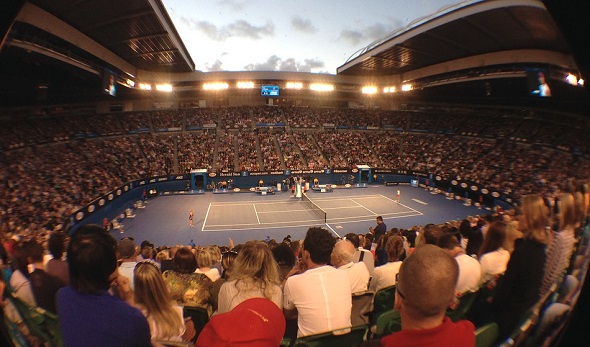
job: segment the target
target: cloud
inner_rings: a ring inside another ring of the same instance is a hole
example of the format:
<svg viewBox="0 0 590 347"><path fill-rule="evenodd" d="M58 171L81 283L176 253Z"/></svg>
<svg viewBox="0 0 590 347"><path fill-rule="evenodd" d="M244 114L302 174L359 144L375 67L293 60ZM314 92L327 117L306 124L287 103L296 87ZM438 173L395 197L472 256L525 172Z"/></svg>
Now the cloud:
<svg viewBox="0 0 590 347"><path fill-rule="evenodd" d="M222 1L218 1L219 5L231 8L233 11L238 12L242 11L245 8L246 4L245 2L232 0L220 0Z"/></svg>
<svg viewBox="0 0 590 347"><path fill-rule="evenodd" d="M364 44L368 44L375 40L382 38L394 30L402 27L403 23L400 19L390 18L390 23L376 23L370 26L362 27L354 30L350 29L345 29L341 30L339 38L350 43L355 46L362 43Z"/></svg>
<svg viewBox="0 0 590 347"><path fill-rule="evenodd" d="M229 33L225 30L221 29L221 30L217 28L214 24L204 21L195 21L194 24L194 28L201 32L207 36L211 39L215 41L223 41L229 37Z"/></svg>
<svg viewBox="0 0 590 347"><path fill-rule="evenodd" d="M302 62L297 61L296 59L291 57L284 59L281 58L276 55L271 55L266 61L259 63L252 63L244 66L244 70L249 71L283 71L306 72L312 72L312 69L317 69L325 67L324 62L318 59L306 59Z"/></svg>
<svg viewBox="0 0 590 347"><path fill-rule="evenodd" d="M268 22L263 26L255 26L244 20L239 20L235 22L230 24L226 27L229 32L231 36L234 36L246 38L250 38L256 40L262 39L265 36L273 36L275 28L273 22Z"/></svg>
<svg viewBox="0 0 590 347"><path fill-rule="evenodd" d="M274 24L270 21L261 26L256 26L244 20L239 20L224 26L219 27L212 23L207 21L199 21L185 17L180 17L181 22L189 27L202 33L212 40L217 41L224 41L230 37L247 38L255 40L259 40L265 37L270 37L274 35L275 29Z"/></svg>
<svg viewBox="0 0 590 347"><path fill-rule="evenodd" d="M344 40L349 42L354 45L358 45L360 42L364 40L364 36L362 32L348 29L343 29L340 34L340 38Z"/></svg>
<svg viewBox="0 0 590 347"><path fill-rule="evenodd" d="M317 30L314 25L313 25L309 19L303 19L302 17L296 16L291 19L291 25L297 30L306 33L313 33L317 31Z"/></svg>
<svg viewBox="0 0 590 347"><path fill-rule="evenodd" d="M224 71L222 67L223 63L218 59L211 65L210 65L207 63L205 64L207 71L211 72L218 71Z"/></svg>

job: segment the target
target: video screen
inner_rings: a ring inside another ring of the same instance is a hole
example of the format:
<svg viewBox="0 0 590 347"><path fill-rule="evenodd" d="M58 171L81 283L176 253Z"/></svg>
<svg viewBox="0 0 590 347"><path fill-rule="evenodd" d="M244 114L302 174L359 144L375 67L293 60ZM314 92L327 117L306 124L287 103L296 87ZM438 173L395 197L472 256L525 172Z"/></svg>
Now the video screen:
<svg viewBox="0 0 590 347"><path fill-rule="evenodd" d="M261 88L261 95L264 96L279 96L279 86L275 85L263 85Z"/></svg>
<svg viewBox="0 0 590 347"><path fill-rule="evenodd" d="M527 69L527 81L530 94L534 96L543 97L551 97L551 91L550 87L548 83L548 75L546 70L542 69Z"/></svg>
<svg viewBox="0 0 590 347"><path fill-rule="evenodd" d="M105 69L103 75L102 85L102 89L103 93L113 96L113 97L116 96L116 74L113 72L107 69Z"/></svg>

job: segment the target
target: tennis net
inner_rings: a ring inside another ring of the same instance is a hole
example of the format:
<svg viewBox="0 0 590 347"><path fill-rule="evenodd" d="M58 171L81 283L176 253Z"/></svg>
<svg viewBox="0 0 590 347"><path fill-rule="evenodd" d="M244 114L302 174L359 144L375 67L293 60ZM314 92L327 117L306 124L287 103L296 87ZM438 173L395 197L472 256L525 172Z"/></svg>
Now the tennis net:
<svg viewBox="0 0 590 347"><path fill-rule="evenodd" d="M307 195L307 194L303 193L302 196L302 200L309 209L321 220L325 223L327 223L327 213L317 205L310 200Z"/></svg>

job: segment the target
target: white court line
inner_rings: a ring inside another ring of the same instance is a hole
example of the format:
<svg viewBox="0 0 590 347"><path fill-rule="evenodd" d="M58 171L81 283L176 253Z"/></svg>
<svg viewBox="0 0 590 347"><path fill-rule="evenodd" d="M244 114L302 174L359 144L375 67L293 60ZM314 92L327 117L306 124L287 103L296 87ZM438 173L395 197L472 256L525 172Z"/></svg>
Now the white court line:
<svg viewBox="0 0 590 347"><path fill-rule="evenodd" d="M299 199L295 200L294 198L293 200L285 201L279 200L271 202L248 201L244 202L216 202L210 203L214 206L222 206L227 205L231 206L238 205L249 205L254 204L265 205L286 204L291 204L296 203L302 201Z"/></svg>
<svg viewBox="0 0 590 347"><path fill-rule="evenodd" d="M383 196L381 195L359 195L361 196L342 197L344 198L336 197L333 198L329 197L320 198L314 199L310 199L313 201L337 201L344 200L344 201L352 199L372 198L379 198Z"/></svg>
<svg viewBox="0 0 590 347"><path fill-rule="evenodd" d="M322 207L322 209L326 211L331 210L352 209L359 209L357 208L361 207L365 209L367 209L364 206L360 205L358 206L354 205L355 206L336 207Z"/></svg>
<svg viewBox="0 0 590 347"><path fill-rule="evenodd" d="M360 206L354 206L327 208L322 208L325 210L332 210L348 208L355 208L362 207L373 214L369 216L363 215L359 216L328 218L331 223L346 224L373 220L377 214L353 199L382 198L395 202L394 200L380 194L377 195L365 195L341 198L332 198L328 197L324 198L314 199L311 201L351 201ZM206 227L229 227L238 225L245 226L263 226L267 229L271 229L295 227L299 227L309 225L317 225L318 220L288 221L282 222L262 223L259 221L258 214L277 213L285 213L303 211L308 211L308 208L298 210L285 210L262 212L258 212L255 208L259 224L228 224L230 225L210 224ZM254 201L238 203L232 202L224 202L210 203L207 215L211 206L238 206L243 205L248 206L252 206L256 204L269 205L288 205L292 206L294 202L301 202L291 200L289 201L284 201L264 202ZM390 219L401 218L423 215L423 213L398 202L398 205L405 207L409 211L387 213L381 214L384 218ZM207 216L203 224L202 231L231 231L250 230L257 229L256 227L248 228L235 228L216 230L205 230ZM274 227L265 225L279 225ZM365 217L368 219L363 219Z"/></svg>
<svg viewBox="0 0 590 347"><path fill-rule="evenodd" d="M286 221L282 222L262 223L258 224L254 223L234 224L211 224L207 227L218 227L222 229L213 229L203 230L208 232L227 231L257 230L262 225L266 229L294 228L304 226L317 226L320 222L316 219L312 220ZM330 224L345 224L356 223L366 221L373 221L375 215L371 215L370 218L364 219L357 219L365 216L360 216L336 218L329 218ZM409 211L386 214L381 215L386 219L390 219L403 218L424 215L420 212L413 214L407 214L412 212L410 211ZM228 229L220 227L231 227L236 225L247 226L253 226L249 228L230 228ZM392 216L396 214L400 216ZM345 219L353 219L347 221ZM266 226L268 225L275 225L273 226Z"/></svg>
<svg viewBox="0 0 590 347"><path fill-rule="evenodd" d="M412 199L412 201L416 201L415 202L423 205L427 205L429 204L425 202L417 199Z"/></svg>
<svg viewBox="0 0 590 347"><path fill-rule="evenodd" d="M254 223L224 224L211 224L207 226L209 227L223 227L240 225L243 226L264 226L269 225L284 224L303 223L314 222L321 223L323 222L318 219L313 219L315 220L309 220L287 221L282 222L262 223Z"/></svg>
<svg viewBox="0 0 590 347"><path fill-rule="evenodd" d="M328 223L325 223L326 226L339 238L340 238L340 235L337 233L336 232L332 227L330 227Z"/></svg>
<svg viewBox="0 0 590 347"><path fill-rule="evenodd" d="M260 223L261 225L260 221L256 207L256 205L254 204L250 205L253 207L254 211L255 214L259 225Z"/></svg>
<svg viewBox="0 0 590 347"><path fill-rule="evenodd" d="M378 215L375 212L369 209L363 205L357 202L353 199L350 199L350 201L354 202L354 203L370 212L375 215Z"/></svg>
<svg viewBox="0 0 590 347"><path fill-rule="evenodd" d="M253 223L227 224L210 224L206 227L224 227L236 225L263 225L261 226L280 224L299 223L318 222L318 219L308 219L304 220L288 221L283 222ZM353 218L358 218L370 217L370 219L361 219L359 220L355 219L353 222L369 220L373 220L375 218L375 214L369 215L365 215L348 217L344 217L328 218L328 221L335 223L344 223L339 220L345 220ZM414 214L408 216L404 216L396 217L392 215L400 215L404 214L413 213L412 211L404 211L402 212L396 212L387 214L383 214L384 218L397 218L404 217L417 216L422 215L422 213ZM347 223L351 222L346 222Z"/></svg>
<svg viewBox="0 0 590 347"><path fill-rule="evenodd" d="M293 222L283 222L271 223L274 225L284 223L289 223L288 225L272 226L264 226L265 230L268 229L281 229L296 228L304 226L321 226L323 222L316 220L311 221L307 221L304 223L293 225ZM217 232L234 231L255 230L259 230L260 226L256 224L250 224L254 227L246 228L229 228L215 229L203 230L206 232ZM226 225L231 227L237 224ZM312 223L306 223L308 222L314 222ZM248 224L243 224L246 225Z"/></svg>
<svg viewBox="0 0 590 347"><path fill-rule="evenodd" d="M210 209L212 204L210 203L208 207L207 212L204 219L201 231L205 231L204 230L206 223L209 213Z"/></svg>
<svg viewBox="0 0 590 347"><path fill-rule="evenodd" d="M372 220L375 218L376 214L372 213L374 214L368 215L363 215L357 216L357 215L349 217L338 217L328 218L329 221L348 220L348 219L357 218L368 218L370 217L372 219L365 219L368 220ZM414 216L417 215L422 215L422 213L413 211L403 211L399 212L396 212L384 214L380 215L386 218L396 218L395 215L399 215L410 214Z"/></svg>
<svg viewBox="0 0 590 347"><path fill-rule="evenodd" d="M411 210L416 212L422 214L422 213L401 203L399 203L395 201L394 200L382 195L380 195L384 198L404 207Z"/></svg>

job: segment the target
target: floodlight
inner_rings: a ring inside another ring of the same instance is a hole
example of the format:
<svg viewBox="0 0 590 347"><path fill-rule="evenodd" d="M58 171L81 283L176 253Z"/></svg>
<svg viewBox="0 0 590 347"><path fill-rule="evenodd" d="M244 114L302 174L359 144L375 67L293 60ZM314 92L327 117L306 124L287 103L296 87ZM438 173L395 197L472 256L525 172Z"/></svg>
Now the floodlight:
<svg viewBox="0 0 590 347"><path fill-rule="evenodd" d="M334 86L330 84L325 84L315 83L310 85L310 90L315 91L323 92L332 91L334 90Z"/></svg>
<svg viewBox="0 0 590 347"><path fill-rule="evenodd" d="M172 85L168 84L160 84L156 85L156 91L167 92L172 92L173 88L172 89Z"/></svg>
<svg viewBox="0 0 590 347"><path fill-rule="evenodd" d="M237 84L237 88L240 89L253 89L254 87L254 82L250 81L238 81Z"/></svg>
<svg viewBox="0 0 590 347"><path fill-rule="evenodd" d="M208 83L204 83L203 85L203 89L206 90L217 90L228 89L229 87L229 85L225 82L212 82Z"/></svg>
<svg viewBox="0 0 590 347"><path fill-rule="evenodd" d="M297 89L299 90L303 88L303 83L299 82L287 82L286 85L286 89Z"/></svg>
<svg viewBox="0 0 590 347"><path fill-rule="evenodd" d="M404 91L411 91L413 88L412 84L405 84L401 86L401 90Z"/></svg>

